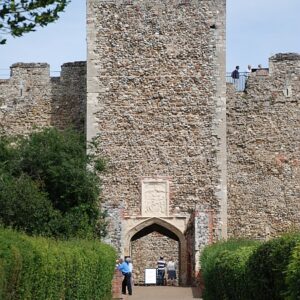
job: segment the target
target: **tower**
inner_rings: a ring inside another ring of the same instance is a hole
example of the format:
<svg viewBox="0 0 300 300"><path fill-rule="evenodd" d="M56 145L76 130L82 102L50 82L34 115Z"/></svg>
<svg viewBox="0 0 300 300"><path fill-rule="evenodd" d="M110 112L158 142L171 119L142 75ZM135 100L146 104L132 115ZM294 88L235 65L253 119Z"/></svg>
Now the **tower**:
<svg viewBox="0 0 300 300"><path fill-rule="evenodd" d="M227 235L226 154L225 18L225 0L167 0L163 1L137 0L88 0L88 27L87 96L87 140L96 139L101 143L97 153L108 160L108 170L103 176L103 208L109 212L109 234L108 241L117 247L122 255L131 254L142 268L154 264L147 257L157 258L157 254L177 255L165 249L171 248L178 252L177 257L180 267L180 278L182 283L189 281L191 273L197 270L198 250L210 240Z"/></svg>

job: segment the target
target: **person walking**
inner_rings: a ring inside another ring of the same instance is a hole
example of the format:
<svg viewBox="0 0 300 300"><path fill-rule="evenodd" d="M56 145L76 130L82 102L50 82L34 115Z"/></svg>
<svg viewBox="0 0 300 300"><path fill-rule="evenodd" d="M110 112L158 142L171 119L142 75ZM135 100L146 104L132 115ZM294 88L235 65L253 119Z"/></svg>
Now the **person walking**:
<svg viewBox="0 0 300 300"><path fill-rule="evenodd" d="M131 295L132 295L131 277L131 274L129 264L126 260L126 258L124 262L123 259L120 259L119 261L118 270L120 270L124 276L124 278L122 282L122 294L126 294L126 288L127 286L128 294Z"/></svg>
<svg viewBox="0 0 300 300"><path fill-rule="evenodd" d="M166 263L163 257L161 256L159 260L157 262L157 285L164 285L165 270L166 264Z"/></svg>

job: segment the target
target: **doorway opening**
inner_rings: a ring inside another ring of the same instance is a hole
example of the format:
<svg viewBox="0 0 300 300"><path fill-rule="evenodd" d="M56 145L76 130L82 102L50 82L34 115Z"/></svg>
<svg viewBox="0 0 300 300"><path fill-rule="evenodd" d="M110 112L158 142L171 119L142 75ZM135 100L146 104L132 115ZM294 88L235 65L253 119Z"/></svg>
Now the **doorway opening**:
<svg viewBox="0 0 300 300"><path fill-rule="evenodd" d="M177 283L180 285L186 285L186 243L185 238L182 232L172 224L160 218L151 218L137 225L129 231L127 237L128 244L128 249L133 261L134 267L134 282L137 284L145 284L145 268L157 268L157 261L162 255L167 263L172 258L177 264Z"/></svg>

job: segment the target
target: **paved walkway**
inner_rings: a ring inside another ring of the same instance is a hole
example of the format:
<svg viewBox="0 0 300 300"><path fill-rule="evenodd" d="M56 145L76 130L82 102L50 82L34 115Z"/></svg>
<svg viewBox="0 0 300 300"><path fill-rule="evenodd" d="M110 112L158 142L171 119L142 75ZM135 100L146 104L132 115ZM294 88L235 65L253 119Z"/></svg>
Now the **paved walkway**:
<svg viewBox="0 0 300 300"><path fill-rule="evenodd" d="M133 295L131 296L126 295L123 299L130 300L184 300L201 299L199 291L195 288L187 287L182 287L162 286L133 286Z"/></svg>

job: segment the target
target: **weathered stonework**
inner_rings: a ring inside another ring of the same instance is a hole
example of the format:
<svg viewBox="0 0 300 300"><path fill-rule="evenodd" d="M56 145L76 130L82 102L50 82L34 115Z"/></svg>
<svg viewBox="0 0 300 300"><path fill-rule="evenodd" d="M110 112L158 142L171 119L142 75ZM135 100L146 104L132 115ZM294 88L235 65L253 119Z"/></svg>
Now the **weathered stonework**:
<svg viewBox="0 0 300 300"><path fill-rule="evenodd" d="M203 205L197 205L193 213L190 218L185 232L185 236L187 241L187 272L188 278L187 282L199 286L199 271L201 267L200 264L200 255L205 246L214 242L215 237L214 236L217 229L215 226L217 223L215 219L216 217L213 210L211 210ZM219 228L220 232L222 230Z"/></svg>
<svg viewBox="0 0 300 300"><path fill-rule="evenodd" d="M278 54L270 58L270 72L261 76L259 71L250 74L245 92L236 93L232 86L228 86L227 98L228 158L228 188L229 232L230 236L246 236L265 239L290 229L300 226L300 130L300 54Z"/></svg>
<svg viewBox="0 0 300 300"><path fill-rule="evenodd" d="M16 64L12 66L10 80L0 80L0 131L7 134L28 133L36 127L53 126L64 128L71 125L83 131L85 122L87 140L98 139L101 145L96 154L107 159L109 167L102 177L103 186L102 209L107 210L109 223L106 241L114 245L121 255L131 255L134 261L137 281L143 281L144 267L154 267L159 256L174 256L178 261L180 282L184 284L193 282L199 273L199 253L204 246L227 236L245 236L266 239L290 228L300 227L300 152L300 54L278 54L270 58L269 73L266 68L250 74L245 92L236 92L232 85L225 85L225 0L168 0L164 1L136 0L88 0L88 61L63 64L60 78L50 78L48 64Z"/></svg>
<svg viewBox="0 0 300 300"><path fill-rule="evenodd" d="M129 217L140 216L158 217L167 222L179 211L181 217L188 219L195 206L200 203L208 205L216 214L217 228L221 230L226 238L226 200L226 153L225 58L225 0L186 1L178 0L155 1L145 0L123 1L110 1L88 0L87 125L87 140L94 138L100 141L101 147L98 154L108 159L108 172L102 177L104 205L111 214L111 230L114 234L108 237L108 242L119 240L120 252L125 255L130 246L125 244L129 219L121 218L125 215ZM143 177L154 181L164 177L167 181L168 191L168 207L161 205L161 192L150 192L153 204L143 211ZM119 218L115 214L119 208Z"/></svg>
<svg viewBox="0 0 300 300"><path fill-rule="evenodd" d="M49 65L44 63L18 63L11 66L11 78L4 80L0 80L0 132L7 134L25 134L30 132L34 128L39 128L47 126L55 126L59 128L74 127L82 131L84 128L84 123L86 96L86 62L75 62L62 65L61 77L50 77Z"/></svg>

